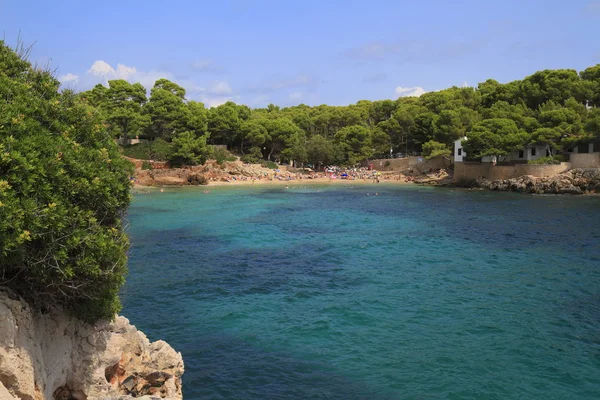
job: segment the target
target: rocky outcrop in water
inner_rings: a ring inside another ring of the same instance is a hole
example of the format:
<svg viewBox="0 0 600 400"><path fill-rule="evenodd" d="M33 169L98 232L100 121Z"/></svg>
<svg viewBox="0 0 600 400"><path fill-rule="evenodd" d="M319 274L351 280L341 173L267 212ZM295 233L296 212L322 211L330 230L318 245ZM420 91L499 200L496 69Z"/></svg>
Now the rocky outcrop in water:
<svg viewBox="0 0 600 400"><path fill-rule="evenodd" d="M114 322L102 322L92 326L58 311L42 314L33 311L26 303L3 289L0 293L0 399L47 400L54 399L58 400L127 399L135 398L158 399L181 399L181 377L184 371L182 356L164 341L151 342L125 318L117 316Z"/></svg>
<svg viewBox="0 0 600 400"><path fill-rule="evenodd" d="M490 181L484 178L479 178L476 182L477 186L486 189L500 191L510 191L543 194L575 194L600 193L600 169L593 168L587 169L575 169L550 177L539 178L528 175L512 179L506 179Z"/></svg>

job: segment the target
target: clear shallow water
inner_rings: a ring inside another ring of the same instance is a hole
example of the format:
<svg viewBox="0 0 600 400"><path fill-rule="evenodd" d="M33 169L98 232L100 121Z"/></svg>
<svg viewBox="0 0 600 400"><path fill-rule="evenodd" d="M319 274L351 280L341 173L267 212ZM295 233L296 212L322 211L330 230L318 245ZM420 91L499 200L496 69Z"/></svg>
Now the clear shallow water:
<svg viewBox="0 0 600 400"><path fill-rule="evenodd" d="M184 355L184 399L600 399L600 198L526 195L378 185L369 187L288 189L276 187L212 188L208 195L195 188L136 195L129 214L132 243L128 281L123 292L124 314L152 340L164 339Z"/></svg>

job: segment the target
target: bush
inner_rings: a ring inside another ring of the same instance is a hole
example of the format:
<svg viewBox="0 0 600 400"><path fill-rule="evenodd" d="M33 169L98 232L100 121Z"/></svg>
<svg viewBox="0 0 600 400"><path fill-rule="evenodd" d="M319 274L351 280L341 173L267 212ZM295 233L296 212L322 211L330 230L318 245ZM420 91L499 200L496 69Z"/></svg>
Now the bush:
<svg viewBox="0 0 600 400"><path fill-rule="evenodd" d="M197 137L191 132L187 131L181 133L173 139L173 152L169 161L175 166L188 165L203 165L211 154L212 148L206 144L207 136L205 135Z"/></svg>
<svg viewBox="0 0 600 400"><path fill-rule="evenodd" d="M249 152L241 157L241 161L248 163L254 164L259 163L262 159L262 153L260 148L256 147L252 147Z"/></svg>
<svg viewBox="0 0 600 400"><path fill-rule="evenodd" d="M450 157L451 153L450 149L444 144L431 140L427 142L422 145L423 154L426 159L431 159L438 156Z"/></svg>
<svg viewBox="0 0 600 400"><path fill-rule="evenodd" d="M386 161L384 164L385 167L388 167L392 164L391 163L390 161Z"/></svg>
<svg viewBox="0 0 600 400"><path fill-rule="evenodd" d="M141 170L152 170L153 168L151 163L147 161L143 161Z"/></svg>
<svg viewBox="0 0 600 400"><path fill-rule="evenodd" d="M219 165L222 165L225 161L229 161L229 162L238 160L237 159L237 158L231 154L228 150L221 148L214 148L213 151L213 156Z"/></svg>
<svg viewBox="0 0 600 400"><path fill-rule="evenodd" d="M123 284L126 271L128 240L122 229L122 218L130 200L128 179L133 173L133 166L120 155L118 148L101 123L95 110L82 103L69 91L58 92L60 83L48 72L33 68L30 63L0 41L0 169L0 285L8 286L25 298L36 308L46 310L58 307L64 308L85 321L92 322L102 318L112 318L120 308L118 292Z"/></svg>
<svg viewBox="0 0 600 400"><path fill-rule="evenodd" d="M559 164L562 162L555 156L550 156L546 157L542 157L535 160L528 160L528 164Z"/></svg>
<svg viewBox="0 0 600 400"><path fill-rule="evenodd" d="M123 154L129 157L144 160L148 160L167 161L171 156L173 151L172 144L160 138L156 139L156 140L123 147Z"/></svg>
<svg viewBox="0 0 600 400"><path fill-rule="evenodd" d="M262 166L268 168L273 169L277 169L279 168L278 164L272 161L267 161L261 160L260 163Z"/></svg>

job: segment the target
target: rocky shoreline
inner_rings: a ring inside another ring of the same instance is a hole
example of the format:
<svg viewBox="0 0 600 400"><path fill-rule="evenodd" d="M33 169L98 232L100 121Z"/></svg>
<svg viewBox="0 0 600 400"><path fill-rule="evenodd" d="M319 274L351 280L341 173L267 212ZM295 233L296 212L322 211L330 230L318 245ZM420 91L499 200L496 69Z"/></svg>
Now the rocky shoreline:
<svg viewBox="0 0 600 400"><path fill-rule="evenodd" d="M91 326L58 310L43 315L31 309L28 304L8 290L0 289L0 399L46 400L141 399L168 399L177 400L182 398L182 377L184 370L183 357L164 341L150 342L142 331L138 331L125 317L117 316L113 322L101 322Z"/></svg>
<svg viewBox="0 0 600 400"><path fill-rule="evenodd" d="M540 178L528 175L517 178L496 180L491 181L484 178L480 178L468 186L496 191L508 191L525 193L546 194L569 194L578 195L600 193L600 168L581 168L579 169L573 169L551 177L546 177Z"/></svg>

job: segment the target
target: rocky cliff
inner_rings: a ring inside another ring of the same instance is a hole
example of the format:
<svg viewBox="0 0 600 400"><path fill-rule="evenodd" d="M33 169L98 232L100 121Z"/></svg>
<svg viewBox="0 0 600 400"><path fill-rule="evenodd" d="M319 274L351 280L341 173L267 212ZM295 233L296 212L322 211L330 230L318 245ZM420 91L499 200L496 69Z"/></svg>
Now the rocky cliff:
<svg viewBox="0 0 600 400"><path fill-rule="evenodd" d="M181 377L184 371L182 356L164 341L151 342L125 318L117 316L114 322L102 322L92 326L57 311L45 314L36 313L23 301L7 290L0 289L0 400L11 399L38 400L77 400L142 398L151 399L181 399Z"/></svg>
<svg viewBox="0 0 600 400"><path fill-rule="evenodd" d="M490 190L524 192L542 194L546 193L551 194L575 194L600 193L600 169L596 168L590 168L586 169L573 169L563 173L550 177L539 178L528 175L512 179L506 179L490 181L484 178L479 178L476 182L476 186Z"/></svg>

